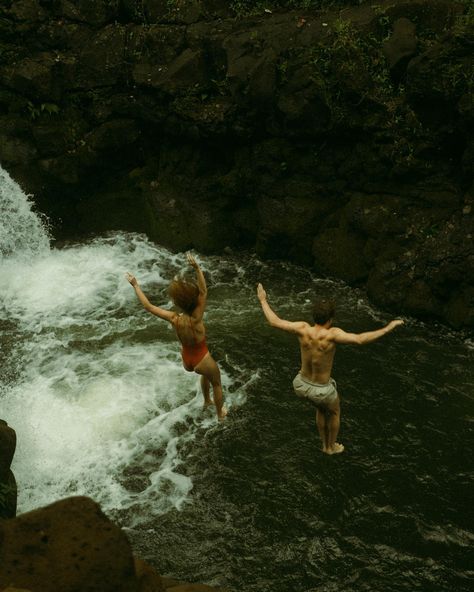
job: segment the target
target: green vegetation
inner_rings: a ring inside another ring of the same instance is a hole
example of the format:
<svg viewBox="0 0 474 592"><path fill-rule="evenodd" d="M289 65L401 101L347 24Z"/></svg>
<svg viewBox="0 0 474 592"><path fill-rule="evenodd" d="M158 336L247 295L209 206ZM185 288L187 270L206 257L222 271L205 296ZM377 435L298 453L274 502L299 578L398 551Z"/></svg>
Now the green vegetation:
<svg viewBox="0 0 474 592"><path fill-rule="evenodd" d="M338 19L328 24L331 37L313 47L309 61L313 67L312 77L315 84L321 90L326 104L330 111L333 126L351 127L357 125L370 128L374 124L379 130L381 142L386 145L388 154L393 161L404 167L411 167L416 161L415 147L427 133L405 96L405 88L403 84L396 84L391 76L388 64L382 50L382 43L391 33L391 24L382 11L380 11L378 34L362 35L349 20ZM284 62L280 64L281 75L285 73L290 66Z"/></svg>
<svg viewBox="0 0 474 592"><path fill-rule="evenodd" d="M330 25L332 41L318 44L312 48L310 61L314 67L313 79L324 88L328 105L336 121L344 118L355 96L359 102L369 99L374 102L381 103L391 100L396 92L390 76L389 68L381 51L381 41L372 34L362 37L349 20L338 19Z"/></svg>
<svg viewBox="0 0 474 592"><path fill-rule="evenodd" d="M29 115L32 120L36 119L42 115L45 114L50 116L59 114L59 106L53 103L42 103L36 105L29 100L26 105L27 110Z"/></svg>

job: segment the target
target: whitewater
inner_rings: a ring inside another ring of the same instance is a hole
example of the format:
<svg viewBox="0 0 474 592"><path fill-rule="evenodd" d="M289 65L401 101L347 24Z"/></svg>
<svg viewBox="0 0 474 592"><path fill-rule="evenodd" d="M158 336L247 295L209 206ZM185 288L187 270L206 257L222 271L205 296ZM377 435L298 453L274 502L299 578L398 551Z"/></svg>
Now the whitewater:
<svg viewBox="0 0 474 592"><path fill-rule="evenodd" d="M89 495L99 502L105 510L134 508L136 522L142 517L161 513L172 507L180 507L192 488L192 480L180 472L182 446L195 438L200 429L217 427L211 412L204 413L196 374L183 372L176 339L167 324L149 316L139 305L125 277L125 272L130 270L139 278L143 289L161 305L172 306L165 292L170 279L185 268L185 258L152 244L143 236L117 233L57 250L51 247L47 225L32 209L32 202L3 170L0 175L1 250L0 320L4 334L2 342L3 374L9 377L2 385L1 414L17 431L18 445L14 469L19 485L19 511L25 511L68 495ZM138 492L131 482L130 470L137 466L147 477L147 483ZM236 392L226 398L229 407L245 398L243 392ZM223 385L227 392L232 391L232 379L224 371Z"/></svg>

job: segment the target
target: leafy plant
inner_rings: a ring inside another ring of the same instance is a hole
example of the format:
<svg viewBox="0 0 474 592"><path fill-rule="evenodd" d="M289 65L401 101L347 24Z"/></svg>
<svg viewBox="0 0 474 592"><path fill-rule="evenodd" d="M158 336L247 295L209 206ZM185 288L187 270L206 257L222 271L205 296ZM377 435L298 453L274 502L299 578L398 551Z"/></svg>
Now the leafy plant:
<svg viewBox="0 0 474 592"><path fill-rule="evenodd" d="M41 116L42 114L46 114L51 116L59 114L60 110L59 106L53 103L43 103L36 105L30 101L28 101L26 106L28 112L31 119L34 120Z"/></svg>

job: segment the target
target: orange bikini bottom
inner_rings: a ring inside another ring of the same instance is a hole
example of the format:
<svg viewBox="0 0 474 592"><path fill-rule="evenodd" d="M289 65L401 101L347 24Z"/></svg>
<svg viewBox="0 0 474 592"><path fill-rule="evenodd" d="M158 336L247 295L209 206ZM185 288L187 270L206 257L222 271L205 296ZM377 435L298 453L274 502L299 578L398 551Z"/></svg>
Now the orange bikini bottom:
<svg viewBox="0 0 474 592"><path fill-rule="evenodd" d="M204 338L202 341L193 345L182 345L182 349L181 352L184 365L187 370L193 371L194 369L205 356L209 351L207 347L206 341Z"/></svg>

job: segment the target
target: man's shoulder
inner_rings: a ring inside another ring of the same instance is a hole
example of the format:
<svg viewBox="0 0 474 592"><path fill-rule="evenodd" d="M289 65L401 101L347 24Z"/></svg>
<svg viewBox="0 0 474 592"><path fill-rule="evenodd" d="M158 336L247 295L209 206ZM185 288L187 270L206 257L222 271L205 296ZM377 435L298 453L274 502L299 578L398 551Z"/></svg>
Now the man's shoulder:
<svg viewBox="0 0 474 592"><path fill-rule="evenodd" d="M300 337L304 337L308 332L311 328L311 324L310 326L306 321L295 321L294 320L293 325L295 331Z"/></svg>
<svg viewBox="0 0 474 592"><path fill-rule="evenodd" d="M327 330L327 334L326 337L330 340L332 340L336 338L336 337L344 332L341 328L337 327L331 327Z"/></svg>

